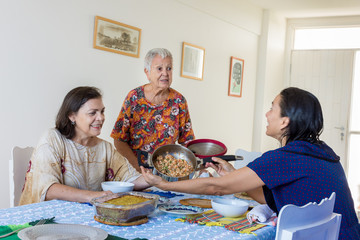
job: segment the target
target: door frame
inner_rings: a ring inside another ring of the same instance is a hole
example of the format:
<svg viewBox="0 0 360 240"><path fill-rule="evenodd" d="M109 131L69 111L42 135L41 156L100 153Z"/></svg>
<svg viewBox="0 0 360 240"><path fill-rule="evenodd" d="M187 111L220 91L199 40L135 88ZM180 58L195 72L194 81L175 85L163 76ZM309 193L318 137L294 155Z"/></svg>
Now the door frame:
<svg viewBox="0 0 360 240"><path fill-rule="evenodd" d="M344 17L331 17L313 18L309 18L289 19L287 23L287 27L285 45L285 50L284 73L284 82L285 86L289 86L290 84L291 56L291 52L294 48L294 44L295 30L299 29L318 28L343 27L360 27L360 16L348 16Z"/></svg>
<svg viewBox="0 0 360 240"><path fill-rule="evenodd" d="M289 19L287 23L287 27L285 44L285 50L284 73L284 83L285 87L290 87L291 65L291 55L294 48L295 30L300 29L319 28L342 27L360 27L360 16L348 16L346 17L329 17L315 18L293 19ZM346 154L344 155L348 156L349 150L349 129L347 129L347 137L346 150L345 148ZM348 173L349 162L347 158L344 164L344 169L347 176ZM348 116L348 123L349 121L349 114ZM358 50L357 48L353 50Z"/></svg>

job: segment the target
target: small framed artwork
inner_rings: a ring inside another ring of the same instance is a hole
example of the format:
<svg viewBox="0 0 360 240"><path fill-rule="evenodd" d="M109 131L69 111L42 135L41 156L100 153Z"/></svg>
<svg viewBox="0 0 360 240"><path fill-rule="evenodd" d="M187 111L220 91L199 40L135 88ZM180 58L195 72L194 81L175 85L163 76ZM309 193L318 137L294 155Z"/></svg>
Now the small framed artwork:
<svg viewBox="0 0 360 240"><path fill-rule="evenodd" d="M98 16L95 17L94 41L93 46L94 48L112 52L134 57L139 57L140 44L141 34L141 29L128 25L112 20L108 19Z"/></svg>
<svg viewBox="0 0 360 240"><path fill-rule="evenodd" d="M205 49L203 48L189 43L183 42L182 55L181 73L181 77L184 77L199 80L203 80L204 66Z"/></svg>
<svg viewBox="0 0 360 240"><path fill-rule="evenodd" d="M231 57L230 72L229 80L228 93L229 96L241 97L242 95L243 78L244 68L244 60L239 58L233 57Z"/></svg>

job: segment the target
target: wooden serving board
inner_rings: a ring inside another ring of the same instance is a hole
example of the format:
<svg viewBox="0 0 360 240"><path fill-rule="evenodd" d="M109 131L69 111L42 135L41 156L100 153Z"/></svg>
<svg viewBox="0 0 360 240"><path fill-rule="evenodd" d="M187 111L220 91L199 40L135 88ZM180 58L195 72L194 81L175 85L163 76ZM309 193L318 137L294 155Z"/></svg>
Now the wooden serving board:
<svg viewBox="0 0 360 240"><path fill-rule="evenodd" d="M211 200L207 199L195 198L189 198L187 199L182 199L179 201L182 205L193 206L204 208L212 208L211 204Z"/></svg>
<svg viewBox="0 0 360 240"><path fill-rule="evenodd" d="M234 196L235 197L240 199L251 200L255 200L246 194L248 193L242 192L239 193L235 193Z"/></svg>
<svg viewBox="0 0 360 240"><path fill-rule="evenodd" d="M148 218L146 217L142 218L132 222L116 223L112 222L104 221L100 219L96 216L94 216L94 220L98 222L103 223L108 225L123 226L131 226L138 225L148 222Z"/></svg>

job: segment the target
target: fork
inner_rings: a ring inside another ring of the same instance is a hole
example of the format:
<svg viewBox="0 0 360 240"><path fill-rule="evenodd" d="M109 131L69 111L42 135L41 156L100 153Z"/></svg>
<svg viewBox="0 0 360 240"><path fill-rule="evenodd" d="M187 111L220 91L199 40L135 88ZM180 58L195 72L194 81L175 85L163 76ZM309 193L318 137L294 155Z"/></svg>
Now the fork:
<svg viewBox="0 0 360 240"><path fill-rule="evenodd" d="M210 221L213 222L219 222L219 219L214 220L210 218L207 216L205 215L207 214L203 214L201 215ZM225 219L225 221L229 221L231 223L235 222L235 220Z"/></svg>
<svg viewBox="0 0 360 240"><path fill-rule="evenodd" d="M20 228L11 232L0 236L0 238L4 238L18 232L23 229L27 227L22 227L24 228ZM38 221L34 226L41 225L45 224L46 223L46 219L42 219Z"/></svg>

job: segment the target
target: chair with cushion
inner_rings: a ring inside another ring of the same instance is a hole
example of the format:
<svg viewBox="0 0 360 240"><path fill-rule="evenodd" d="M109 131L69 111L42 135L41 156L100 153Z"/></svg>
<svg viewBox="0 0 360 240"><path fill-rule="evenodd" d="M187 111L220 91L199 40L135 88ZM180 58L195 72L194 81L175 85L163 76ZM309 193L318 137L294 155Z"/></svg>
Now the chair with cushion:
<svg viewBox="0 0 360 240"><path fill-rule="evenodd" d="M12 158L9 162L9 167L10 199L10 207L17 206L19 202L22 191L25 181L25 176L29 165L29 161L34 149L33 147L22 148L15 146L12 150Z"/></svg>
<svg viewBox="0 0 360 240"><path fill-rule="evenodd" d="M260 152L249 152L245 150L241 149L237 149L235 153L236 156L240 156L244 159L242 160L237 160L234 162L233 163L235 168L238 169L247 166L247 164L251 162L262 155L262 153Z"/></svg>
<svg viewBox="0 0 360 240"><path fill-rule="evenodd" d="M323 199L318 205L316 202L312 202L300 207L290 204L285 206L280 210L278 218L276 236L275 240L298 240L302 239L311 240L336 240L338 239L341 221L341 214L333 213L336 195L334 191L329 198Z"/></svg>

